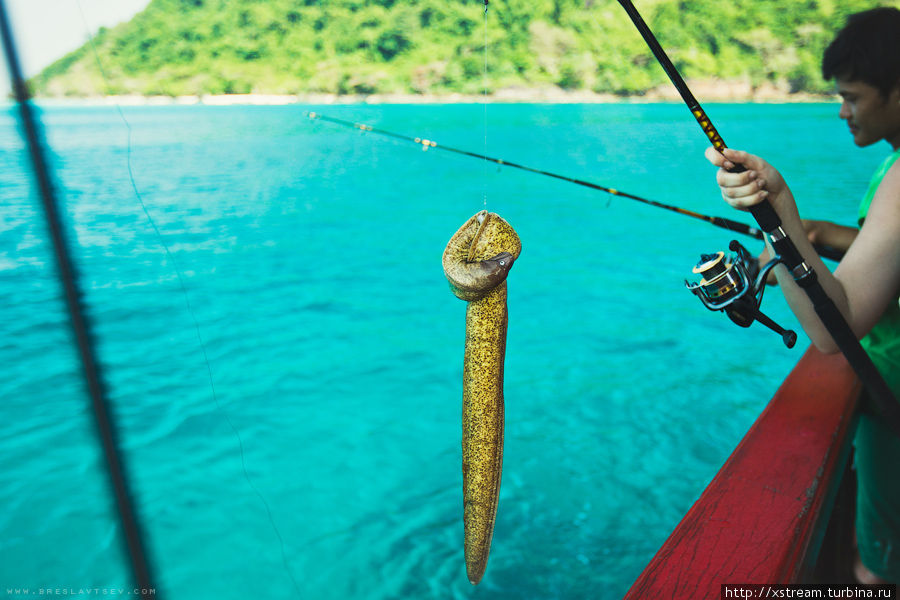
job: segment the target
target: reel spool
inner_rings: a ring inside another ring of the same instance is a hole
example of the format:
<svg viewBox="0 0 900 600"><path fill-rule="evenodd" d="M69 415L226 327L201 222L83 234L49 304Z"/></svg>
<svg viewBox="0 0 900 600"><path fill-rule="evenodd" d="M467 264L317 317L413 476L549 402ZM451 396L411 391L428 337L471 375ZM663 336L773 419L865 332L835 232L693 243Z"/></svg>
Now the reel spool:
<svg viewBox="0 0 900 600"><path fill-rule="evenodd" d="M715 254L703 254L698 264L693 267L692 272L700 275L702 279L696 286L702 296L710 303L723 302L739 294L746 286L746 278L742 278L743 271L739 268L735 269L734 262L726 262L724 251L720 251Z"/></svg>
<svg viewBox="0 0 900 600"><path fill-rule="evenodd" d="M756 261L739 242L733 239L728 248L736 253L728 258L722 250L714 254L703 254L692 270L694 274L700 275L701 279L699 283L691 283L685 280L686 287L699 298L706 308L715 311L724 311L734 323L742 327L749 327L754 321L758 321L782 336L783 341L788 348L793 347L798 337L794 331L784 329L760 311L760 307L765 288L765 281L770 271L783 260L777 255L761 269Z"/></svg>

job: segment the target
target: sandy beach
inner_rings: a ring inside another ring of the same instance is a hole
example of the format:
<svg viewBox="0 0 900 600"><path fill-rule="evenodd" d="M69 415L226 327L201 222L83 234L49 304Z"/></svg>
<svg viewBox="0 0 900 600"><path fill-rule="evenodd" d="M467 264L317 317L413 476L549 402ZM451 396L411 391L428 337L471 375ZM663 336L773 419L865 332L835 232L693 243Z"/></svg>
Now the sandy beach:
<svg viewBox="0 0 900 600"><path fill-rule="evenodd" d="M597 93L584 90L567 91L557 87L528 88L518 87L501 89L491 94L395 94L343 95L327 93L314 93L291 95L258 93L218 95L158 96L125 95L121 96L95 96L37 97L36 102L51 104L129 105L199 105L218 106L241 105L286 105L295 104L318 105L359 104L432 104L467 103L536 103L559 104L681 102L681 98L673 86L665 85L650 90L643 95L625 96ZM800 92L792 93L786 88L770 84L753 87L749 81L689 80L688 84L700 102L751 102L774 103L817 102L829 101L832 96Z"/></svg>

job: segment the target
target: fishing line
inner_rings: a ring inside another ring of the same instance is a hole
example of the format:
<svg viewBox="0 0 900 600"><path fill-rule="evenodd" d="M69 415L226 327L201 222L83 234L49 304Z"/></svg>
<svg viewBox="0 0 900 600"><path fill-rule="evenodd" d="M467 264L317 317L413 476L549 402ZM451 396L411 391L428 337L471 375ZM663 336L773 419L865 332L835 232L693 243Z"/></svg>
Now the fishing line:
<svg viewBox="0 0 900 600"><path fill-rule="evenodd" d="M228 414L221 405L215 386L210 362L198 319L190 301L181 267L167 244L161 231L149 211L137 186L133 171L131 158L132 148L132 128L119 103L114 105L127 130L126 165L132 189L141 208L165 252L166 256L172 263L186 307L193 323L199 345L205 365L211 393L217 409L226 421L238 442L243 475L248 485L263 504L273 530L280 543L283 566L290 579L298 597L302 597L299 585L289 567L286 552L285 542L276 524L269 504L263 495L250 478L246 463L244 442L238 430ZM76 1L94 58L107 90L110 86L80 1Z"/></svg>
<svg viewBox="0 0 900 600"><path fill-rule="evenodd" d="M487 155L488 143L487 114L488 78L487 74L488 66L488 33L487 28L488 24L487 20L489 0L484 0L483 24L484 40L483 55L484 55L483 78L483 118L484 140L484 154ZM487 207L487 161L483 165L483 205L486 210Z"/></svg>
<svg viewBox="0 0 900 600"><path fill-rule="evenodd" d="M715 226L752 237L759 240L765 240L762 230L728 218L707 215L676 206L662 203L606 186L540 169L469 151L439 144L433 140L426 138L409 136L391 131L377 128L367 124L358 123L324 115L318 112L306 112L307 117L312 120L319 120L392 138L421 145L424 151L432 148L495 163L499 166L505 166L564 181L666 210L701 220ZM844 253L831 247L814 245L818 253L824 258L839 261Z"/></svg>

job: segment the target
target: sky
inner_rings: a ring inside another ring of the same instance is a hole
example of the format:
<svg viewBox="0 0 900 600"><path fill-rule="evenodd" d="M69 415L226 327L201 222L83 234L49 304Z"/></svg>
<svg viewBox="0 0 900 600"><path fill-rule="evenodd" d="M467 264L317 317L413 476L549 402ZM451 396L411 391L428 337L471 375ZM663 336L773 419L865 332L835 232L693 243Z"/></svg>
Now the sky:
<svg viewBox="0 0 900 600"><path fill-rule="evenodd" d="M18 50L20 62L27 78L34 75L54 61L87 42L89 35L94 35L102 26L109 27L128 20L147 6L151 0L2 0L6 7L13 29L13 36ZM0 95L4 96L11 89L5 55L0 66Z"/></svg>

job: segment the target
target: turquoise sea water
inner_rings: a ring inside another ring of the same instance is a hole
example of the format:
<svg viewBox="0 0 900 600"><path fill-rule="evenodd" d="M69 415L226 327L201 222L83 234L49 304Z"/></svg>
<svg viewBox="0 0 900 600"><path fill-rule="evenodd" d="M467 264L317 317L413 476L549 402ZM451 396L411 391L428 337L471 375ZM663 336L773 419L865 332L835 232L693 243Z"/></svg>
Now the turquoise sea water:
<svg viewBox="0 0 900 600"><path fill-rule="evenodd" d="M123 107L126 123L114 107L45 107L42 114L86 296L162 594L172 599L241 598L620 598L741 438L803 351L805 336L792 351L759 324L746 331L705 310L683 285L700 253L725 249L733 234L692 219L566 183L304 118L308 109L549 170L701 212L751 221L720 203L712 169L702 157L706 139L682 105L489 105L463 106ZM15 589L127 588L127 569L63 309L48 242L12 106L0 111L0 453L0 594ZM463 565L460 426L464 304L449 293L439 262L449 235L485 204L517 228L524 250L509 277L505 465L494 541L486 576L477 588L467 582ZM706 107L728 144L762 153L785 172L806 215L852 224L858 199L886 148L855 149L834 105L712 105ZM768 292L764 309L785 326L797 327L777 292ZM157 234L140 205L135 187L162 235Z"/></svg>

